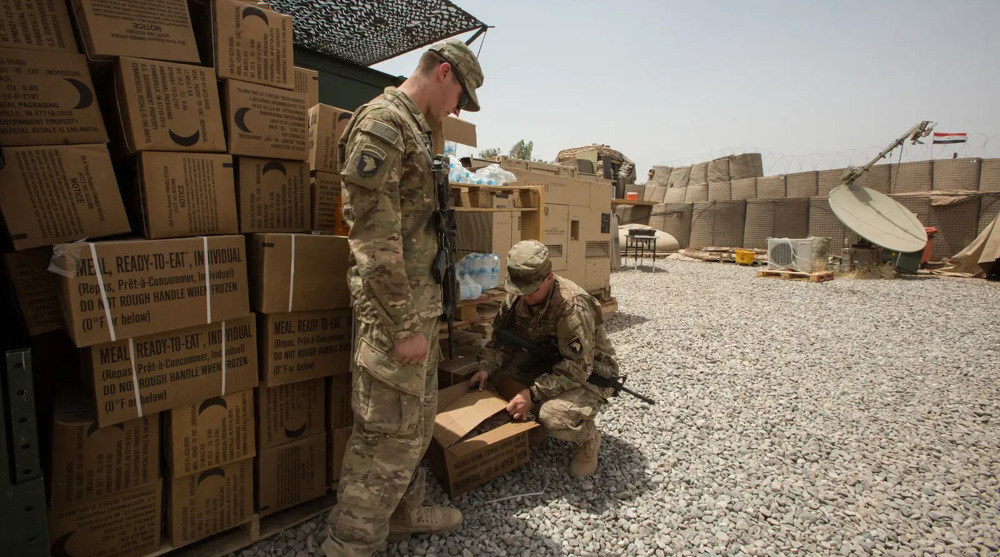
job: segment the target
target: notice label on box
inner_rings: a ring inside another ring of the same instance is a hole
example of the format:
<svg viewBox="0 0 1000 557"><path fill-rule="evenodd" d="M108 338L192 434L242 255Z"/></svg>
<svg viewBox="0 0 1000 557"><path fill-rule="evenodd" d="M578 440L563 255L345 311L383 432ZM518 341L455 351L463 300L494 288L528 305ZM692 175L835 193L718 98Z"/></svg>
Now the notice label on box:
<svg viewBox="0 0 1000 557"><path fill-rule="evenodd" d="M107 148L104 144L3 148L4 165L0 170L0 207L15 249L18 250L129 232L130 228Z"/></svg>
<svg viewBox="0 0 1000 557"><path fill-rule="evenodd" d="M232 156L219 154L145 152L140 155L140 174L143 203L142 207L146 236L150 238L158 238L213 234L235 234L239 232L237 218L233 164Z"/></svg>
<svg viewBox="0 0 1000 557"><path fill-rule="evenodd" d="M123 0L73 0L74 16L77 20L88 55L94 59L106 59L118 56L132 56L140 58L200 63L199 56L186 0L167 0L145 1Z"/></svg>

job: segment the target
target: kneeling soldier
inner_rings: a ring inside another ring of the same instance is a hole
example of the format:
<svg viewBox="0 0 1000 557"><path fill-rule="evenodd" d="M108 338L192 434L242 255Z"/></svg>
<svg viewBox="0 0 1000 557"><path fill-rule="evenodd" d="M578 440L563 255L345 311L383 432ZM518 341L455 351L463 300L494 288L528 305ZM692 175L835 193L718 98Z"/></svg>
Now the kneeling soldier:
<svg viewBox="0 0 1000 557"><path fill-rule="evenodd" d="M593 374L605 379L618 377L618 365L613 347L604 328L602 310L597 300L571 281L553 274L547 248L535 240L518 242L509 252L507 265L508 275L505 285L508 295L494 321L494 333L478 357L481 368L470 380L470 385L481 390L487 378L497 371L507 374L528 388L517 394L508 404L507 410L514 419L526 419L533 410L546 433L557 438L579 445L568 469L572 476L590 476L596 471L600 434L593 420L613 393L613 389L596 385L588 380ZM507 331L525 341L538 344L550 343L555 357L540 365L535 355L518 350L501 339L500 331Z"/></svg>

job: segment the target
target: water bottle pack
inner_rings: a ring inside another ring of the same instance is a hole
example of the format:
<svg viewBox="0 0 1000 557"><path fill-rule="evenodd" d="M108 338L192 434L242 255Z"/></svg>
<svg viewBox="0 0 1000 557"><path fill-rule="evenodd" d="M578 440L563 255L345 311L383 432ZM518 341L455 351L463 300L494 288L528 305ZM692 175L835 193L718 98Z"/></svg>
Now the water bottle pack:
<svg viewBox="0 0 1000 557"><path fill-rule="evenodd" d="M461 165L458 158L452 152L450 155L446 146L446 154L449 154L449 180L452 183L482 185L492 186L499 185L503 185L517 180L514 174L502 169L499 164L493 164L478 170L475 173L471 172Z"/></svg>
<svg viewBox="0 0 1000 557"><path fill-rule="evenodd" d="M473 253L466 256L458 263L456 271L458 275L460 288L460 299L465 300L475 299L481 296L482 292L491 288L497 288L499 284L499 256L495 254L483 254Z"/></svg>

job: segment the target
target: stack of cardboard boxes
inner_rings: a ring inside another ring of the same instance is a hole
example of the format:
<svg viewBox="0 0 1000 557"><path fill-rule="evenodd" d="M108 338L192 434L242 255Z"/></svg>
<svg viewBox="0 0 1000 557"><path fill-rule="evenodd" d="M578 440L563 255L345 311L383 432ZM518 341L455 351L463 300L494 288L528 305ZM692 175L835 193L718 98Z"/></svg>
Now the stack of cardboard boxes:
<svg viewBox="0 0 1000 557"><path fill-rule="evenodd" d="M23 2L6 5L0 41L0 83L0 140L3 162L0 168L0 208L13 251L3 256L27 331L33 336L60 329L62 323L54 297L56 276L46 272L54 244L87 237L96 238L129 232L129 225L106 144L108 136L86 58L79 53L65 3L53 0L42 2Z"/></svg>
<svg viewBox="0 0 1000 557"><path fill-rule="evenodd" d="M611 255L611 204L613 189L611 182L593 175L583 174L570 167L510 159L503 159L500 166L518 176L516 186L542 186L544 190L543 242L549 249L553 272L569 279L591 292L607 289L610 283ZM501 260L501 284L505 277L506 255L512 245L522 239L519 216L515 213L496 212L492 213L459 213L458 250L500 254ZM503 208L505 202L503 196L494 196L494 208ZM473 169L494 163L493 161L473 160Z"/></svg>
<svg viewBox="0 0 1000 557"><path fill-rule="evenodd" d="M343 203L340 178L341 164L338 146L341 137L352 115L351 112L324 104L316 104L309 109L309 162L312 175L312 200L313 206L312 225L314 231L346 235L349 229L343 216Z"/></svg>
<svg viewBox="0 0 1000 557"><path fill-rule="evenodd" d="M83 388L57 401L48 441L52 449L47 472L51 539L57 554L141 555L190 543L250 521L256 509L263 516L324 493L329 483L328 424L345 425L327 415L326 394L349 392L349 381L326 383L325 376L349 371L351 325L344 277L347 258L346 239L298 234L312 229L307 107L318 104L318 73L293 67L291 18L238 0L130 2L115 0L74 0L70 12L60 0L6 4L0 27L0 75L7 86L0 103L0 135L5 163L0 170L0 210L14 250L4 258L27 334L57 333L73 345L60 364L63 377L79 365ZM247 239L258 249L251 274L259 278L284 275L272 283L254 282L252 315ZM90 241L132 231L134 239ZM73 26L86 55L78 54Z"/></svg>
<svg viewBox="0 0 1000 557"><path fill-rule="evenodd" d="M328 454L328 435L335 431L327 416L326 392L330 393L330 407L343 408L340 399L347 392L348 399L346 412L350 412L349 381L352 347L352 328L349 291L346 283L347 239L342 236L268 233L252 235L251 243L253 307L257 314L261 381L258 423L261 427L262 452L259 461L258 504L263 515L324 494L332 476L327 465L335 460L335 454Z"/></svg>

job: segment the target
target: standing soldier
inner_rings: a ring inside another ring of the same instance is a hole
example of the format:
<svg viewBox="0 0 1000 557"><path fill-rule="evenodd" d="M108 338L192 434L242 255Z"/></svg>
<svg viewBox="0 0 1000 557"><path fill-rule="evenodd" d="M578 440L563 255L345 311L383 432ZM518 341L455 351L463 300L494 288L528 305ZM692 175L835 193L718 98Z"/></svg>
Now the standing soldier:
<svg viewBox="0 0 1000 557"><path fill-rule="evenodd" d="M494 322L494 334L479 356L480 371L473 375L469 384L482 390L487 377L497 371L508 374L520 383L529 387L516 395L508 404L507 410L514 419L525 419L534 409L545 434L577 444L577 451L569 466L571 476L589 476L595 473L601 436L593 420L614 392L613 388L598 386L618 377L618 365L613 347L603 326L603 312L597 300L571 281L553 274L547 248L535 239L516 243L508 254L508 277L504 286L508 294ZM511 332L522 340L538 344L554 338L557 349L557 363L548 368L531 365L531 355L515 350L499 341L497 333L502 330Z"/></svg>
<svg viewBox="0 0 1000 557"><path fill-rule="evenodd" d="M346 217L351 228L348 277L354 305L355 329L352 404L355 423L344 457L336 507L329 513L329 537L322 545L327 556L371 556L388 537L401 538L417 532L440 533L459 527L463 517L458 509L424 506L424 477L416 470L430 443L436 414L439 317L442 312L442 292L432 275L432 266L438 247L432 216L436 208L432 163L430 119L439 121L462 110L479 111L476 89L483 84L483 73L475 56L463 42L453 39L436 44L423 54L415 71L399 88L387 88L382 95L357 110L340 143Z"/></svg>

